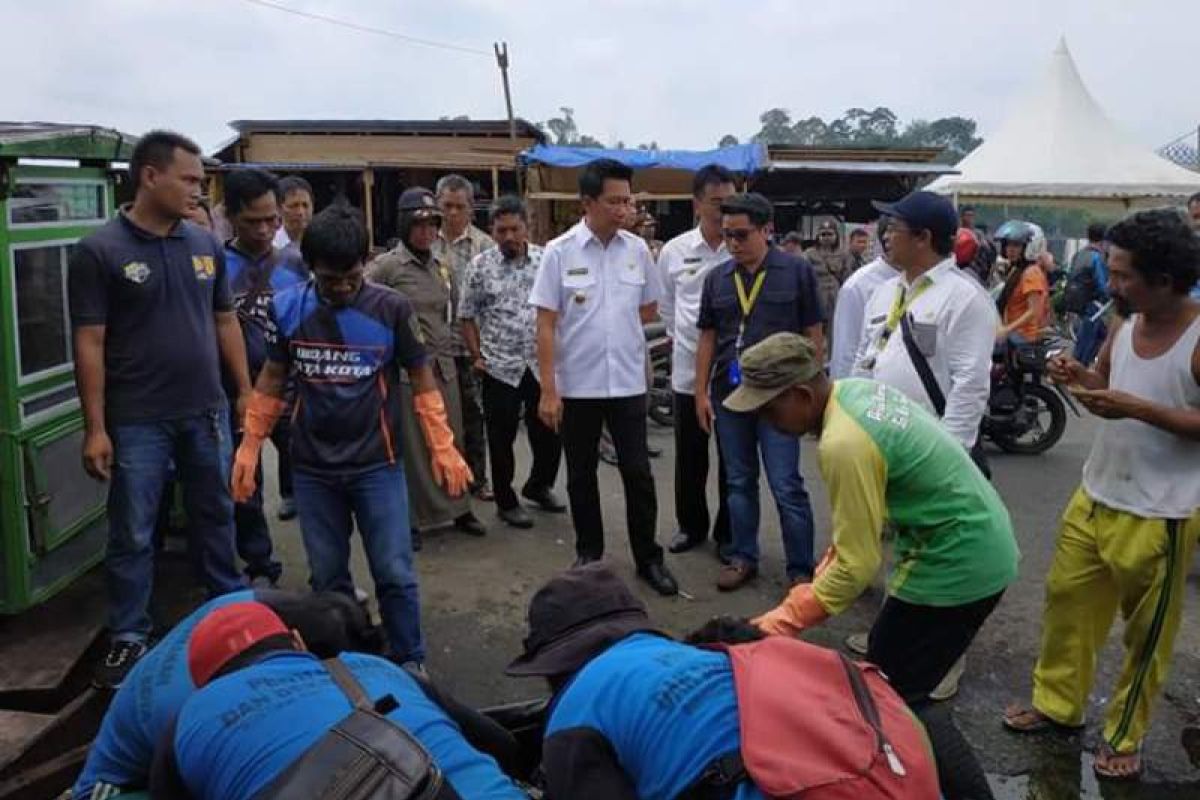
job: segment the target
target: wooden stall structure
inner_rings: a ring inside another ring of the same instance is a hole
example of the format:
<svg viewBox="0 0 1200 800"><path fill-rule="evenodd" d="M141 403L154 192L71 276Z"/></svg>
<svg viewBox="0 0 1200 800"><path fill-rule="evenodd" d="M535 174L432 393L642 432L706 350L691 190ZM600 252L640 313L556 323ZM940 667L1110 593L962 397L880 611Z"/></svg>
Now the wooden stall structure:
<svg viewBox="0 0 1200 800"><path fill-rule="evenodd" d="M516 138L511 138L508 120L240 120L229 123L238 134L212 154L221 164L211 170L215 175L214 199L219 200L221 173L242 166L256 166L277 173L302 175L313 185L317 209L335 201L345 201L365 212L373 246L383 246L396 235L396 200L404 189L420 185L432 190L438 178L450 173L460 173L474 184L478 210L484 208L493 197L518 191L516 161L518 153L545 140L542 131L525 120L516 120Z"/></svg>

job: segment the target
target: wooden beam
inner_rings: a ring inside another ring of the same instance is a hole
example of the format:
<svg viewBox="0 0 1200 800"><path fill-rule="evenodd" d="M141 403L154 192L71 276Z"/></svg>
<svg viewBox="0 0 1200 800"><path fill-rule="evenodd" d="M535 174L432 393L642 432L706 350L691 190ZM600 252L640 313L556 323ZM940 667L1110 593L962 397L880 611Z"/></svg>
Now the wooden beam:
<svg viewBox="0 0 1200 800"><path fill-rule="evenodd" d="M493 166L491 171L492 187L492 193L493 199L497 199L499 196L499 169Z"/></svg>
<svg viewBox="0 0 1200 800"><path fill-rule="evenodd" d="M374 245L373 208L373 193L374 171L370 166L363 170L362 176L363 178L364 210L368 235L368 250L372 249Z"/></svg>

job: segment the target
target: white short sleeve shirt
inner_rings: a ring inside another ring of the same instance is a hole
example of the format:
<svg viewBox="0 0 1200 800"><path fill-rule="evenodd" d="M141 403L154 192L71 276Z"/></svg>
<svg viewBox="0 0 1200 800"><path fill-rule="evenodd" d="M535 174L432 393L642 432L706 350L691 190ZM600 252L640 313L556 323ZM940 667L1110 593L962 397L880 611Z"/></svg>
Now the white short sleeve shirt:
<svg viewBox="0 0 1200 800"><path fill-rule="evenodd" d="M532 305L556 312L555 349L555 371L558 394L567 399L632 397L646 392L646 343L639 311L642 306L659 302L663 288L649 248L641 238L620 230L605 247L583 221L547 245L529 300Z"/></svg>
<svg viewBox="0 0 1200 800"><path fill-rule="evenodd" d="M729 260L730 257L723 241L715 250L709 246L697 227L674 238L663 247L658 260L658 269L664 284L664 296L660 306L661 315L673 342L672 365L672 387L675 392L693 395L695 388L695 361L699 335L697 324L702 293L706 275L715 267Z"/></svg>

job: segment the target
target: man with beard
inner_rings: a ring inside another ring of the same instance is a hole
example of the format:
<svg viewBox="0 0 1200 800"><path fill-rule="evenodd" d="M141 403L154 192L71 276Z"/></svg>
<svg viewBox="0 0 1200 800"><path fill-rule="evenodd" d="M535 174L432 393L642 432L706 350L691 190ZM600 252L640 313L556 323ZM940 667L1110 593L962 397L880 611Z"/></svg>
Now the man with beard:
<svg viewBox="0 0 1200 800"><path fill-rule="evenodd" d="M463 443L462 407L454 328L459 291L452 268L433 253L443 216L433 194L426 189L415 187L402 192L398 202L400 240L392 250L373 261L368 268L367 279L402 292L411 302L431 364L432 372L445 403L455 442ZM446 492L430 467L430 459L420 435L420 422L411 411L414 389L401 381L400 423L404 460L409 482L411 523L417 535L452 522L456 528L471 535L484 536L487 530L472 512L468 496L456 496Z"/></svg>
<svg viewBox="0 0 1200 800"><path fill-rule="evenodd" d="M1099 658L1117 609L1124 618L1125 660L1109 705L1093 769L1100 778L1131 779L1142 773L1141 747L1150 720L1152 704L1167 676L1174 640L1179 627L1187 575L1200 526L1200 305L1187 296L1200 270L1200 242L1173 208L1138 212L1109 228L1109 288L1119 316L1092 369L1063 354L1049 361L1050 378L1066 386L1087 409L1103 419L1083 469L1082 483L1066 508L1047 584L1041 651L1034 672L1032 705L1009 707L1003 719L1007 727L1020 733L1083 726Z"/></svg>
<svg viewBox="0 0 1200 800"><path fill-rule="evenodd" d="M246 414L243 438L234 462L233 495L242 501L255 490L255 473L262 444L287 406L283 398L288 374L295 375L297 397L292 432L294 474L299 520L315 591L338 591L353 597L349 560L354 521L361 534L393 660L418 665L424 661L417 580L413 569L405 472L394 438L401 402L410 403L432 462L430 471L451 496L464 493L470 472L455 446L443 401L428 361L417 320L409 300L399 293L363 280L368 241L361 215L349 207L334 205L314 217L300 245L313 276L307 283L277 293L271 300L267 358ZM401 368L412 391L403 395L399 390Z"/></svg>

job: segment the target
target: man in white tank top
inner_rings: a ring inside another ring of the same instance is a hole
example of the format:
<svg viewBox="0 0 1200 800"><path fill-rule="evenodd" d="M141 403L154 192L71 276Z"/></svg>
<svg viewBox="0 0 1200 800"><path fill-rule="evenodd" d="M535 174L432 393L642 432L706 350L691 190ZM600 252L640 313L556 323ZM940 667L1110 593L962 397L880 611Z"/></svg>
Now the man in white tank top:
<svg viewBox="0 0 1200 800"><path fill-rule="evenodd" d="M1082 727L1099 654L1118 609L1125 621L1123 668L1108 706L1094 768L1100 778L1127 779L1141 775L1141 747L1154 701L1166 677L1180 618L1187 570L1200 529L1200 303L1187 297L1200 272L1200 243L1178 212L1166 209L1136 213L1109 229L1111 295L1124 320L1111 331L1093 370L1064 355L1051 360L1048 370L1053 380L1066 385L1087 409L1103 419L1084 468L1082 482L1065 511L1047 586L1041 652L1033 674L1034 689L1032 706L1008 708L1003 722L1018 732Z"/></svg>

